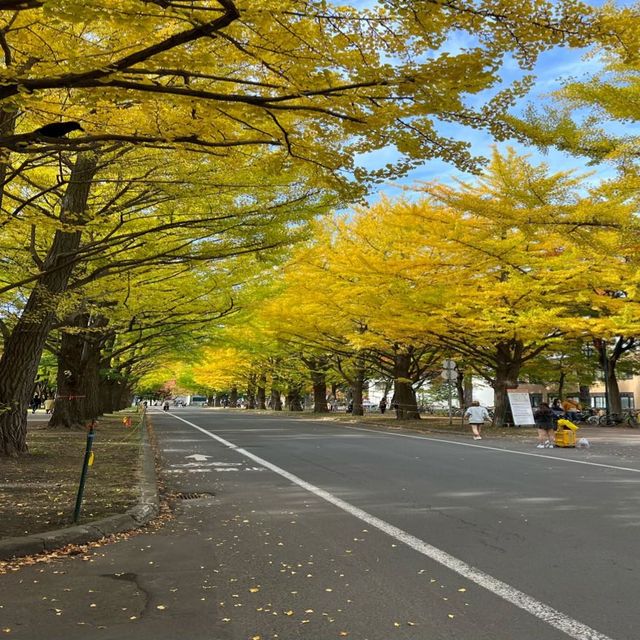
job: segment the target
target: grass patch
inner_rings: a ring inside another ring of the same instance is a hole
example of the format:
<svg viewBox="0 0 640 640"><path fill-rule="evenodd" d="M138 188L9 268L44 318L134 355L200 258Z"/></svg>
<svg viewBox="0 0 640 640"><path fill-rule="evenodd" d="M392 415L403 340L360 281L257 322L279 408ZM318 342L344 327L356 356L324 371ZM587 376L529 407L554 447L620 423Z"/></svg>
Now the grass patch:
<svg viewBox="0 0 640 640"><path fill-rule="evenodd" d="M0 537L22 536L57 529L71 524L82 467L87 437L86 432L47 429L43 423L29 423L27 440L30 453L16 459L0 459ZM125 428L122 422L124 414L104 416L99 420L93 444L95 459L87 474L80 523L84 523L123 512L138 501L140 436L139 415L131 414L133 428Z"/></svg>

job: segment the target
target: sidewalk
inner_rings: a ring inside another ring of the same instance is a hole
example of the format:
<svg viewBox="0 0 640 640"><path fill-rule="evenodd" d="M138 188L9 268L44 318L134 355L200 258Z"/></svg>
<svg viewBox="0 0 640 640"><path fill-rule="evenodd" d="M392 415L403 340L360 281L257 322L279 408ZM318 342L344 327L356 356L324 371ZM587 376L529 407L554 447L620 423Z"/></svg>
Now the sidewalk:
<svg viewBox="0 0 640 640"><path fill-rule="evenodd" d="M0 560L4 560L54 551L70 544L84 544L97 541L108 536L132 530L142 526L156 517L159 512L159 502L153 449L149 441L146 426L141 429L142 439L138 455L139 479L137 504L121 513L81 524L33 534L0 538ZM45 422L48 416L37 414L29 414L29 425Z"/></svg>

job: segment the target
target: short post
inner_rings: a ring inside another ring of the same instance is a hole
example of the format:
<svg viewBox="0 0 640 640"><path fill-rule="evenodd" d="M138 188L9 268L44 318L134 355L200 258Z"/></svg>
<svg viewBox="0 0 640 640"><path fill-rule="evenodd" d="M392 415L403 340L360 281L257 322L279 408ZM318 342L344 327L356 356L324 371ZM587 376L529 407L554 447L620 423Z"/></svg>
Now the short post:
<svg viewBox="0 0 640 640"><path fill-rule="evenodd" d="M80 513L83 495L88 469L90 463L92 447L95 434L96 421L93 419L89 426L87 437L86 446L83 464L78 491L73 518L74 523L78 522Z"/></svg>

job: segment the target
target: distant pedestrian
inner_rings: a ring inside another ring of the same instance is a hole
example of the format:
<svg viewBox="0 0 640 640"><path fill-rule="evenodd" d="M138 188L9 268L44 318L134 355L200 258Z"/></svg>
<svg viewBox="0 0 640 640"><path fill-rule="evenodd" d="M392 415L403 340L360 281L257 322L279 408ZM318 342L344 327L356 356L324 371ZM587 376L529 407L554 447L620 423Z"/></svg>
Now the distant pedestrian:
<svg viewBox="0 0 640 640"><path fill-rule="evenodd" d="M556 427L556 415L552 409L547 403L542 402L536 410L534 416L535 423L538 429L538 443L537 448L554 448L554 430Z"/></svg>
<svg viewBox="0 0 640 640"><path fill-rule="evenodd" d="M55 400L51 397L48 397L44 402L44 408L46 413L48 414L52 414L54 409Z"/></svg>
<svg viewBox="0 0 640 640"><path fill-rule="evenodd" d="M481 406L478 401L473 401L471 405L467 409L464 414L464 417L468 419L470 425L472 430L474 440L478 440L482 439L481 430L485 420L490 420L489 414L486 408Z"/></svg>
<svg viewBox="0 0 640 640"><path fill-rule="evenodd" d="M383 397L380 401L379 405L380 413L383 414L385 413L387 407L387 403L386 398Z"/></svg>
<svg viewBox="0 0 640 640"><path fill-rule="evenodd" d="M39 409L41 404L41 400L39 395L37 392L33 397L31 403L32 414L33 413L34 413Z"/></svg>

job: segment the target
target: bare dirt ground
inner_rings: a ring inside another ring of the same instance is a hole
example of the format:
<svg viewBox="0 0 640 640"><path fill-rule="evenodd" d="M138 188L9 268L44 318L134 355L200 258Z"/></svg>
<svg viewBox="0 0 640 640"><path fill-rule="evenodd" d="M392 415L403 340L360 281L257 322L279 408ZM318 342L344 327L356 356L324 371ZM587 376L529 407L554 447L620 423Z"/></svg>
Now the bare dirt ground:
<svg viewBox="0 0 640 640"><path fill-rule="evenodd" d="M28 441L29 453L17 459L0 459L0 538L33 534L69 526L72 520L83 462L87 436L87 431L50 430L46 428L48 416L41 411L29 418ZM141 432L140 417L131 412L132 427L126 427L123 423L124 414L105 416L98 421L93 444L94 462L88 470L80 519L81 523L124 512L137 503L139 450Z"/></svg>

